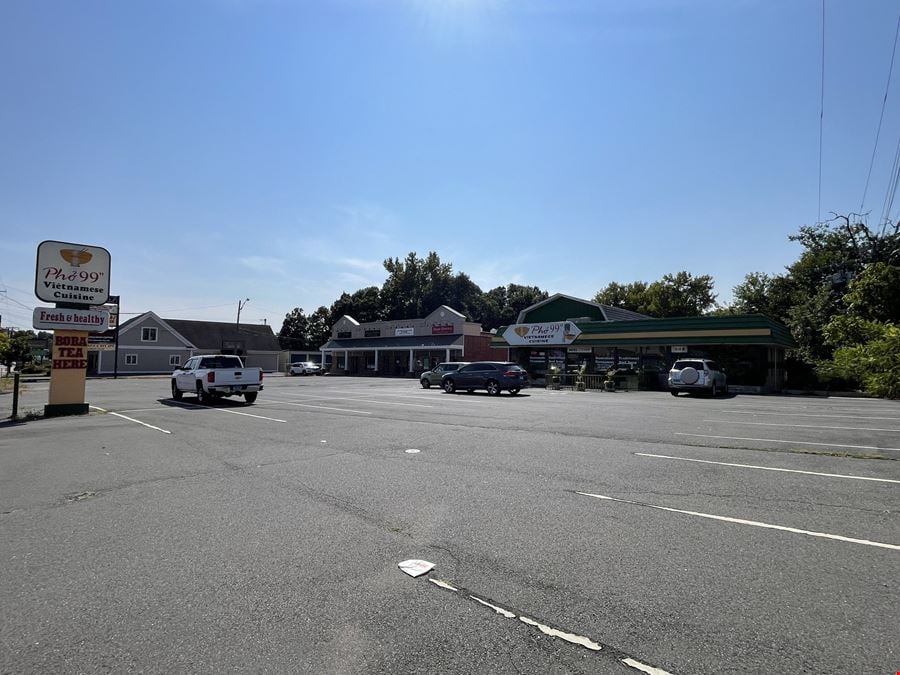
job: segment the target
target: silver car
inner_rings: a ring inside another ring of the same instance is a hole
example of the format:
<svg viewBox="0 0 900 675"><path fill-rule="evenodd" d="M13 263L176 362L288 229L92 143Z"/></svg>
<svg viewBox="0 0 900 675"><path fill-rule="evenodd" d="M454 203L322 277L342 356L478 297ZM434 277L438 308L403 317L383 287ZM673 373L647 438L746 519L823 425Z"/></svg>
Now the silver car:
<svg viewBox="0 0 900 675"><path fill-rule="evenodd" d="M440 363L431 370L423 372L420 378L420 382L423 388L428 388L433 385L439 386L444 375L457 370L462 366L466 365L470 362L445 362Z"/></svg>
<svg viewBox="0 0 900 675"><path fill-rule="evenodd" d="M726 372L715 362L709 359L691 358L689 359L680 359L673 364L668 376L668 387L671 394L676 397L680 392L702 391L714 397L728 392Z"/></svg>

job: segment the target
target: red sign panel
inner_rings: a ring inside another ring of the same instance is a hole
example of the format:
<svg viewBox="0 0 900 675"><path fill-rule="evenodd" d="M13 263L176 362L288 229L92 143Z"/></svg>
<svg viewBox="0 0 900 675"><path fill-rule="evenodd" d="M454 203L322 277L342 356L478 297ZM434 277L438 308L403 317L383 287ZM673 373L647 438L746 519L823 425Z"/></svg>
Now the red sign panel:
<svg viewBox="0 0 900 675"><path fill-rule="evenodd" d="M432 331L431 331L433 335L446 334L451 334L455 333L453 323L446 323L444 324L436 324L432 325Z"/></svg>

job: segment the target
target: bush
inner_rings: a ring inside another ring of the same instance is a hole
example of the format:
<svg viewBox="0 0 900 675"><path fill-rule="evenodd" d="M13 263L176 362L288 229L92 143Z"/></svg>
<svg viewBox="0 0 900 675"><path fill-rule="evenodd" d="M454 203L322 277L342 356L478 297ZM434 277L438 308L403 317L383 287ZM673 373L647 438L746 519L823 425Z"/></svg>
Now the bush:
<svg viewBox="0 0 900 675"><path fill-rule="evenodd" d="M873 326L878 325L878 334L865 342L838 348L835 352L832 360L823 364L821 371L824 376L831 378L838 377L859 381L868 392L878 396L890 398L900 398L900 327L890 324L876 324L872 322L867 327L867 332L874 333Z"/></svg>

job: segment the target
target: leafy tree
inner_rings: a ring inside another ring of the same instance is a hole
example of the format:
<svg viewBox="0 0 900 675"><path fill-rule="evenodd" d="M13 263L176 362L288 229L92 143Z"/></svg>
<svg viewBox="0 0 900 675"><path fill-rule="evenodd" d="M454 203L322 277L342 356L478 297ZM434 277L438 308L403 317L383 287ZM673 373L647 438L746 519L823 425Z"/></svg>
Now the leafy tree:
<svg viewBox="0 0 900 675"><path fill-rule="evenodd" d="M856 337L860 342L839 347L835 350L833 359L823 365L820 371L826 377L840 377L846 380L861 382L866 390L876 395L891 398L900 398L900 327L890 324L861 320L863 330L858 333ZM844 331L838 335L842 340L851 337Z"/></svg>
<svg viewBox="0 0 900 675"><path fill-rule="evenodd" d="M842 299L850 314L875 321L900 323L900 268L883 262L876 262L867 266L862 273L850 282L849 289Z"/></svg>
<svg viewBox="0 0 900 675"><path fill-rule="evenodd" d="M451 263L441 263L438 254L432 251L423 259L411 251L402 262L399 258L388 258L383 262L388 275L382 287L380 297L382 318L389 320L426 316L443 304L449 305L467 316L476 320L482 307L481 300L483 294L480 288L464 273L453 274Z"/></svg>
<svg viewBox="0 0 900 675"><path fill-rule="evenodd" d="M703 275L695 277L686 271L681 271L676 274L665 274L661 280L650 283L638 281L624 285L614 282L599 291L594 297L595 302L623 308L661 318L667 317L700 316L714 305L716 296L713 291L714 281L710 275Z"/></svg>
<svg viewBox="0 0 900 675"><path fill-rule="evenodd" d="M786 269L789 283L790 306L783 317L798 344L797 354L807 363L814 364L829 360L837 346L825 340L825 327L835 316L846 313L847 305L842 301L850 280L860 276L869 265L884 263L891 265L900 264L900 233L896 224L887 223L879 230L870 229L856 214L838 215L825 223L801 227L798 233L788 238L803 245L804 250L796 261Z"/></svg>
<svg viewBox="0 0 900 675"><path fill-rule="evenodd" d="M4 334L6 339L0 342L0 359L5 365L9 366L15 361L20 368L23 364L31 361L31 346L30 341L36 337L34 331L16 331L11 334Z"/></svg>
<svg viewBox="0 0 900 675"><path fill-rule="evenodd" d="M506 286L499 286L483 294L480 300L481 309L478 316L484 330L488 330L515 323L520 311L549 297L547 292L536 286L527 286L516 284L510 284Z"/></svg>
<svg viewBox="0 0 900 675"><path fill-rule="evenodd" d="M645 308L645 296L649 283L641 281L637 281L622 285L616 282L612 282L598 292L593 298L594 302L639 312L643 312Z"/></svg>
<svg viewBox="0 0 900 675"><path fill-rule="evenodd" d="M358 290L351 294L345 292L341 294L340 298L333 303L329 311L329 326L334 324L341 316L348 315L362 323L376 321L382 318L381 293L377 286L370 286Z"/></svg>
<svg viewBox="0 0 900 675"><path fill-rule="evenodd" d="M839 378L858 383L875 395L900 398L900 329L895 322L900 320L900 300L897 295L900 288L900 269L883 262L876 262L866 267L861 274L850 282L848 292L841 298L847 312L832 317L823 330L826 345L834 348L833 356L819 364L819 372L827 379Z"/></svg>
<svg viewBox="0 0 900 675"><path fill-rule="evenodd" d="M301 307L296 307L286 315L282 327L278 334L279 343L282 349L303 350L307 349L307 339L308 325L309 321Z"/></svg>
<svg viewBox="0 0 900 675"><path fill-rule="evenodd" d="M307 344L309 349L316 350L327 342L330 338L332 324L328 308L321 306L308 317L307 326Z"/></svg>
<svg viewBox="0 0 900 675"><path fill-rule="evenodd" d="M744 281L732 289L733 299L732 303L727 309L727 313L748 314L763 314L780 321L784 321L794 301L793 284L787 276L771 276L765 273L753 272L745 276Z"/></svg>

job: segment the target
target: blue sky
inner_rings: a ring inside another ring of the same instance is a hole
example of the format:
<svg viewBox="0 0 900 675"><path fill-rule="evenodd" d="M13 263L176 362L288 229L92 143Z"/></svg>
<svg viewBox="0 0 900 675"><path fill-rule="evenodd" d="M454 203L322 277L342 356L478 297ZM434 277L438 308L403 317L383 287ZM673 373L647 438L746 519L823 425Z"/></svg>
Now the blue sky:
<svg viewBox="0 0 900 675"><path fill-rule="evenodd" d="M104 246L112 253L112 286L127 313L150 309L172 318L233 320L238 298L250 298L241 320L279 325L290 308L329 305L342 293L384 281L383 258L434 251L485 289L513 282L587 298L611 281L653 280L681 269L714 276L721 302L748 271L780 272L799 252L786 236L817 219L821 35L821 1L685 0L332 0L55 1L4 0L0 5L0 288L2 324L30 328L36 245L45 238ZM858 211L873 146L900 6L894 1L827 0L822 213ZM879 216L900 131L900 68L897 63L865 209Z"/></svg>

